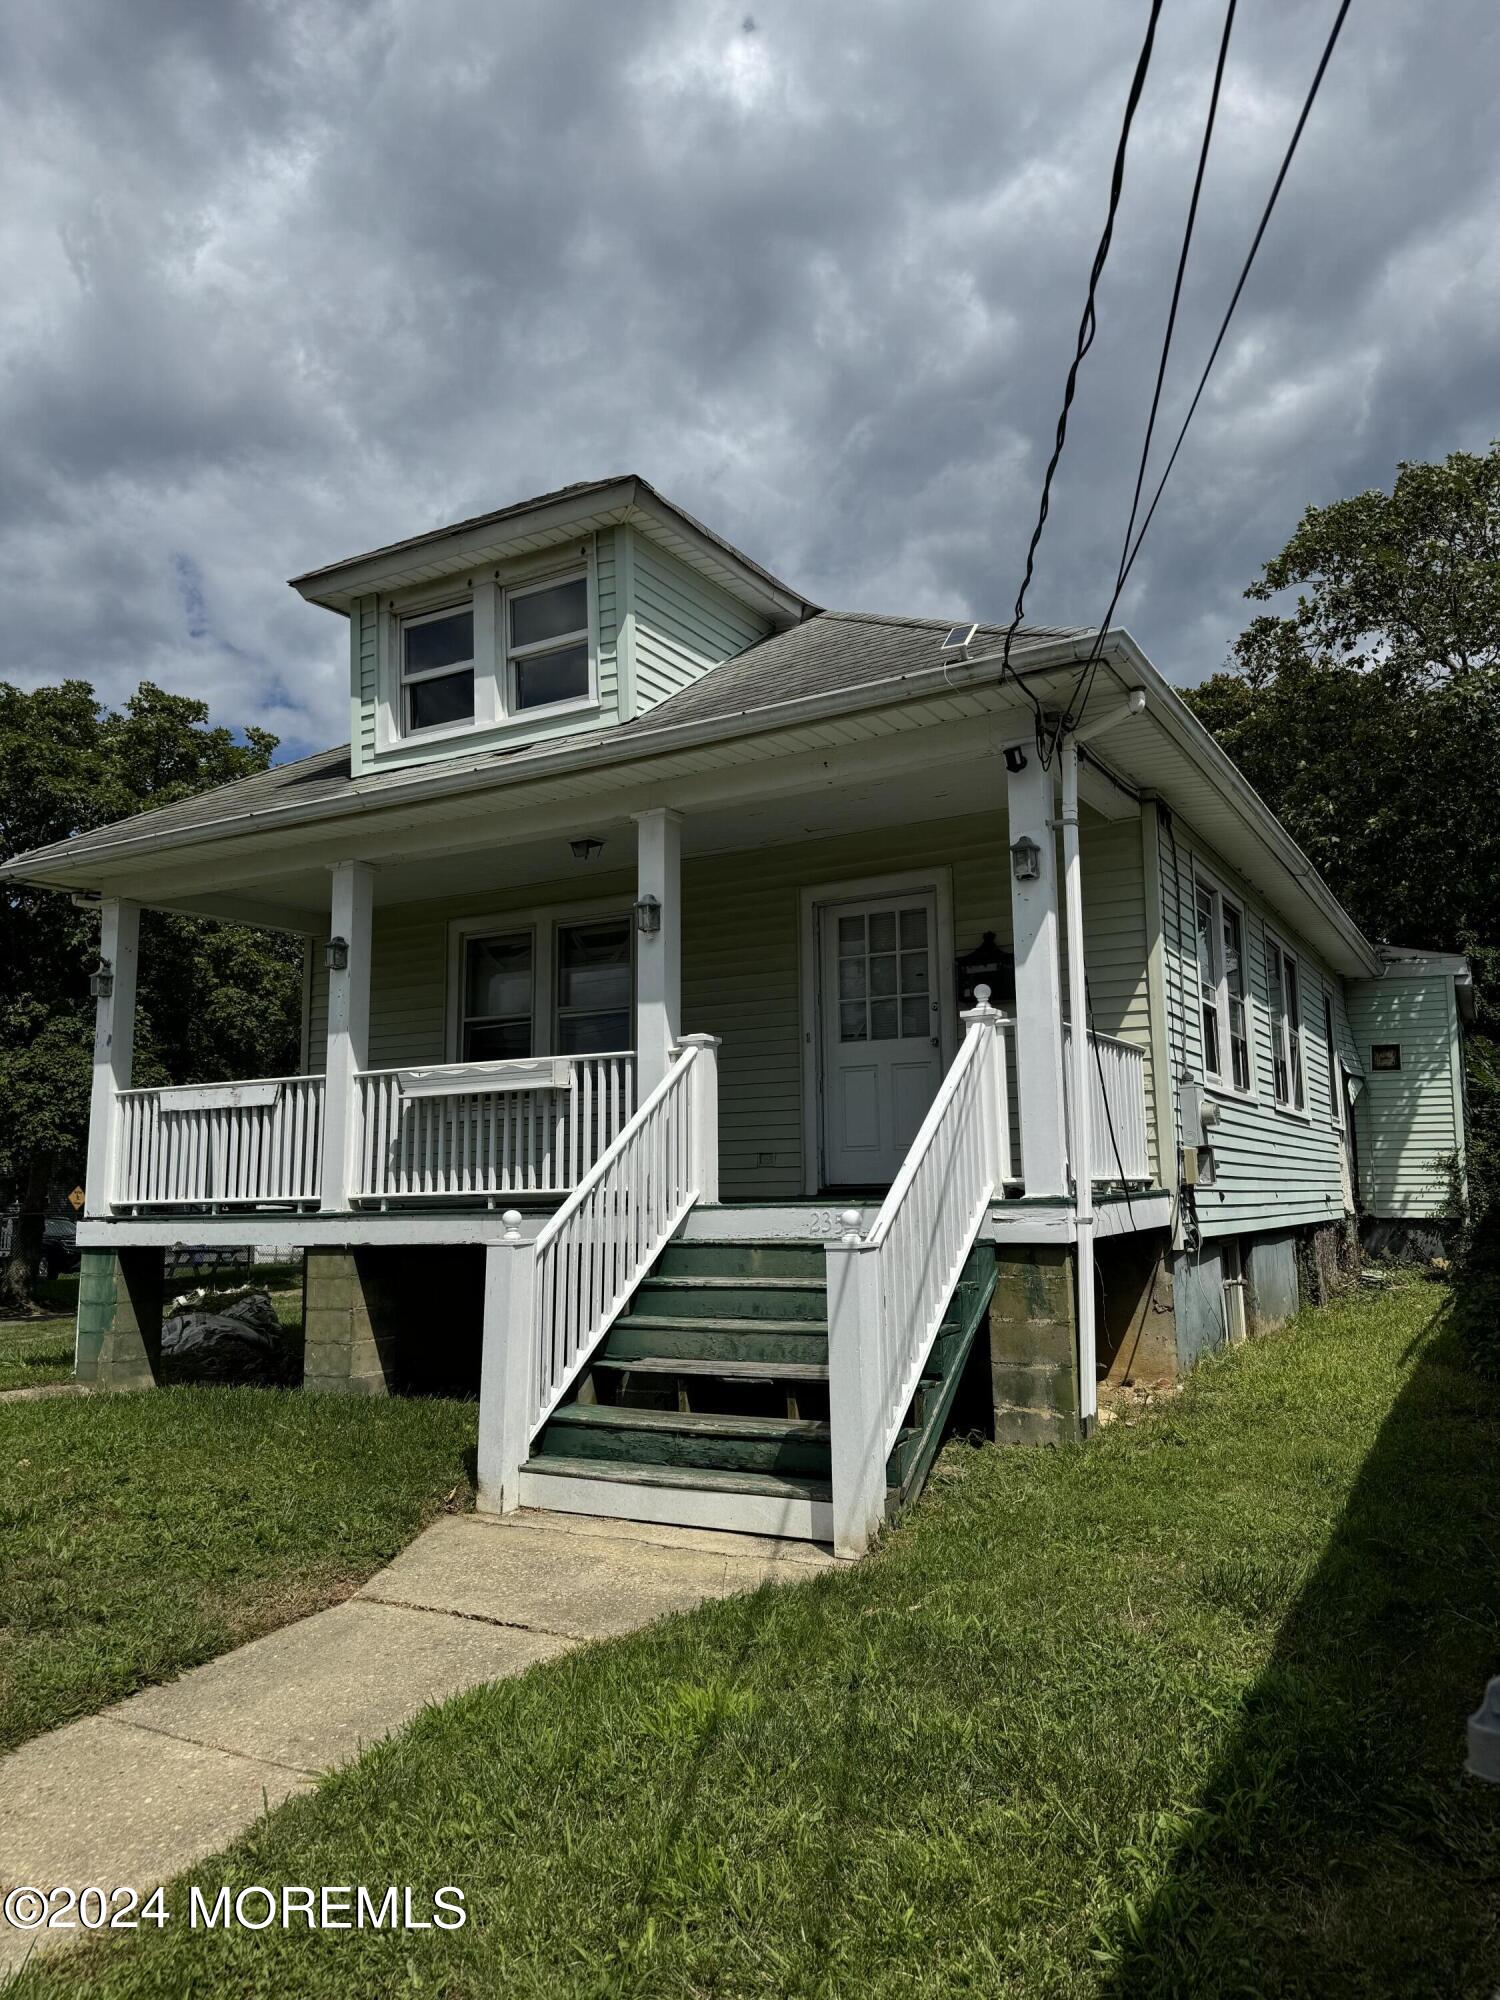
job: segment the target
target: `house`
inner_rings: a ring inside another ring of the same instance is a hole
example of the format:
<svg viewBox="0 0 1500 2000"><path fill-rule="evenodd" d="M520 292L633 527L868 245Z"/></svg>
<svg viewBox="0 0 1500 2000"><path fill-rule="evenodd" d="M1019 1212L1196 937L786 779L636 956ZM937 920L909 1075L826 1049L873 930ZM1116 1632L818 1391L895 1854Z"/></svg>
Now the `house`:
<svg viewBox="0 0 1500 2000"><path fill-rule="evenodd" d="M851 1554L922 1480L971 1359L1006 1440L1074 1438L1092 1422L1101 1378L1159 1376L1297 1303L1299 1246L1332 1244L1359 1205L1410 1220L1440 1207L1438 1154L1462 1154L1457 1034L1468 981L1461 961L1383 954L1364 938L1284 830L1124 631L1023 630L1005 667L997 630L820 609L633 476L581 484L297 577L299 593L349 621L351 743L16 859L6 876L99 902L101 949L77 1374L111 1385L154 1380L166 1249L277 1243L305 1252L307 1386L360 1393L459 1377L479 1389L481 1500L827 1538ZM130 1072L140 908L280 927L306 939L303 1056L298 1076L136 1090ZM1076 729L1056 729L1092 659L1090 694Z"/></svg>

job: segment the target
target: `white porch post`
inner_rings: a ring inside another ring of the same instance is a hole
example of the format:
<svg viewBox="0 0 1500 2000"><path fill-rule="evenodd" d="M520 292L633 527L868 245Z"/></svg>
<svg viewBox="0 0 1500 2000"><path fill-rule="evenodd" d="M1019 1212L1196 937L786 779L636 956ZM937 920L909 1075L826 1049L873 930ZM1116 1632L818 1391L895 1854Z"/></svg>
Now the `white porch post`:
<svg viewBox="0 0 1500 2000"><path fill-rule="evenodd" d="M1024 760L1020 769L1007 771L1013 937L1016 983L1016 1055L1021 1147L1021 1169L1027 1195L1061 1196L1067 1193L1066 1147L1058 925L1057 851L1051 817L1053 777L1043 766L1033 737L1016 746ZM1014 847L1023 838L1036 845L1034 879L1017 879Z"/></svg>
<svg viewBox="0 0 1500 2000"><path fill-rule="evenodd" d="M683 1037L678 1047L683 1051L696 1048L698 1052L691 1081L692 1097L691 1108L693 1158L698 1200L714 1206L719 1200L718 1076L717 1055L722 1039L709 1034L696 1034Z"/></svg>
<svg viewBox="0 0 1500 2000"><path fill-rule="evenodd" d="M487 1249L477 1447L478 1505L482 1512L512 1512L519 1503L519 1474L528 1454L536 1375L533 1348L534 1339L536 1251L533 1243L522 1238L520 1211L509 1210L504 1213L505 1238Z"/></svg>
<svg viewBox="0 0 1500 2000"><path fill-rule="evenodd" d="M681 1020L681 946L680 831L683 816L671 808L655 808L635 815L638 827L638 900L654 899L658 927L653 933L638 929L636 959L636 1102L641 1104L667 1073L671 1051L679 1039Z"/></svg>
<svg viewBox="0 0 1500 2000"><path fill-rule="evenodd" d="M136 903L108 897L100 906L100 984L108 988L97 995L85 1187L87 1216L107 1216L110 1212L116 1177L120 1113L117 1094L130 1087L133 1064L140 908Z"/></svg>
<svg viewBox="0 0 1500 2000"><path fill-rule="evenodd" d="M827 1303L832 1517L835 1556L854 1560L865 1553L882 1520L886 1469L879 1401L878 1361L869 1334L878 1326L880 1311L879 1271L875 1257L859 1237L859 1211L848 1210L841 1213L842 1236L825 1244Z"/></svg>
<svg viewBox="0 0 1500 2000"><path fill-rule="evenodd" d="M357 1138L357 1072L367 1067L370 1002L373 873L368 864L346 861L333 865L329 940L341 944L346 964L329 969L323 1157L320 1206L325 1210L348 1210Z"/></svg>

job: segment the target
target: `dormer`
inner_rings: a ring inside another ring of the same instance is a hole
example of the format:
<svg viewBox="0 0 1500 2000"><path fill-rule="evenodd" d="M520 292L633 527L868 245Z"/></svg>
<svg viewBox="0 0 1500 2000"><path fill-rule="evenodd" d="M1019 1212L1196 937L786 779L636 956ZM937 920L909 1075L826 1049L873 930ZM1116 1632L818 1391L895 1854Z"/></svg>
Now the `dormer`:
<svg viewBox="0 0 1500 2000"><path fill-rule="evenodd" d="M353 775L441 758L514 748L569 734L598 732L642 716L697 677L818 609L633 475L571 487L361 555L292 579L304 599L346 615L350 628Z"/></svg>

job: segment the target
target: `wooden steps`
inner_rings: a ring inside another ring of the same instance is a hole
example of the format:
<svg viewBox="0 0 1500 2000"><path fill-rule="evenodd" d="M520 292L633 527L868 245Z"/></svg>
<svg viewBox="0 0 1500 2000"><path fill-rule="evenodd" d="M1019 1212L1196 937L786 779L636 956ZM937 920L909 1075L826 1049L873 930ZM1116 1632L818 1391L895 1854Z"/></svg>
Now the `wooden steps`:
<svg viewBox="0 0 1500 2000"><path fill-rule="evenodd" d="M831 1537L829 1381L825 1262L821 1244L766 1241L677 1241L669 1244L577 1383L574 1399L554 1411L522 1472L521 1493L528 1504L820 1539ZM919 1492L941 1437L980 1315L993 1283L993 1251L985 1247L990 1282L967 1267L886 1467L890 1512Z"/></svg>

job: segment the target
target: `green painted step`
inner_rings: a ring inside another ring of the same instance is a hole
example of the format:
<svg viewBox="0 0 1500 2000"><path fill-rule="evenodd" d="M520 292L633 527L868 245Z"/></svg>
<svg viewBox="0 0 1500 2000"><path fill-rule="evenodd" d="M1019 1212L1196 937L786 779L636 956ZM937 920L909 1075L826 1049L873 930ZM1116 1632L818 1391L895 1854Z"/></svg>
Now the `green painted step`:
<svg viewBox="0 0 1500 2000"><path fill-rule="evenodd" d="M697 1467L687 1468L671 1465L549 1456L528 1460L525 1469L527 1473L578 1478L667 1489L671 1488L828 1502L831 1498L831 1485L825 1480Z"/></svg>
<svg viewBox="0 0 1500 2000"><path fill-rule="evenodd" d="M797 1277L819 1281L826 1277L826 1263L821 1243L758 1243L738 1241L720 1242L674 1240L667 1245L654 1269L661 1275L675 1277Z"/></svg>
<svg viewBox="0 0 1500 2000"><path fill-rule="evenodd" d="M599 1359L614 1361L637 1355L736 1361L772 1361L828 1363L827 1326L813 1321L761 1319L709 1319L632 1313L616 1321L607 1335Z"/></svg>
<svg viewBox="0 0 1500 2000"><path fill-rule="evenodd" d="M611 1372L659 1374L676 1377L697 1377L756 1382L797 1381L827 1382L829 1373L827 1364L798 1360L729 1360L645 1353L617 1358L604 1356L596 1359L592 1366Z"/></svg>
<svg viewBox="0 0 1500 2000"><path fill-rule="evenodd" d="M654 1272L641 1283L633 1299L633 1311L652 1316L685 1316L699 1318L761 1318L826 1321L826 1281L802 1276L659 1276Z"/></svg>
<svg viewBox="0 0 1500 2000"><path fill-rule="evenodd" d="M561 1455L827 1477L830 1454L828 1424L811 1420L661 1411L614 1405L572 1403L557 1409L540 1437L540 1456Z"/></svg>

